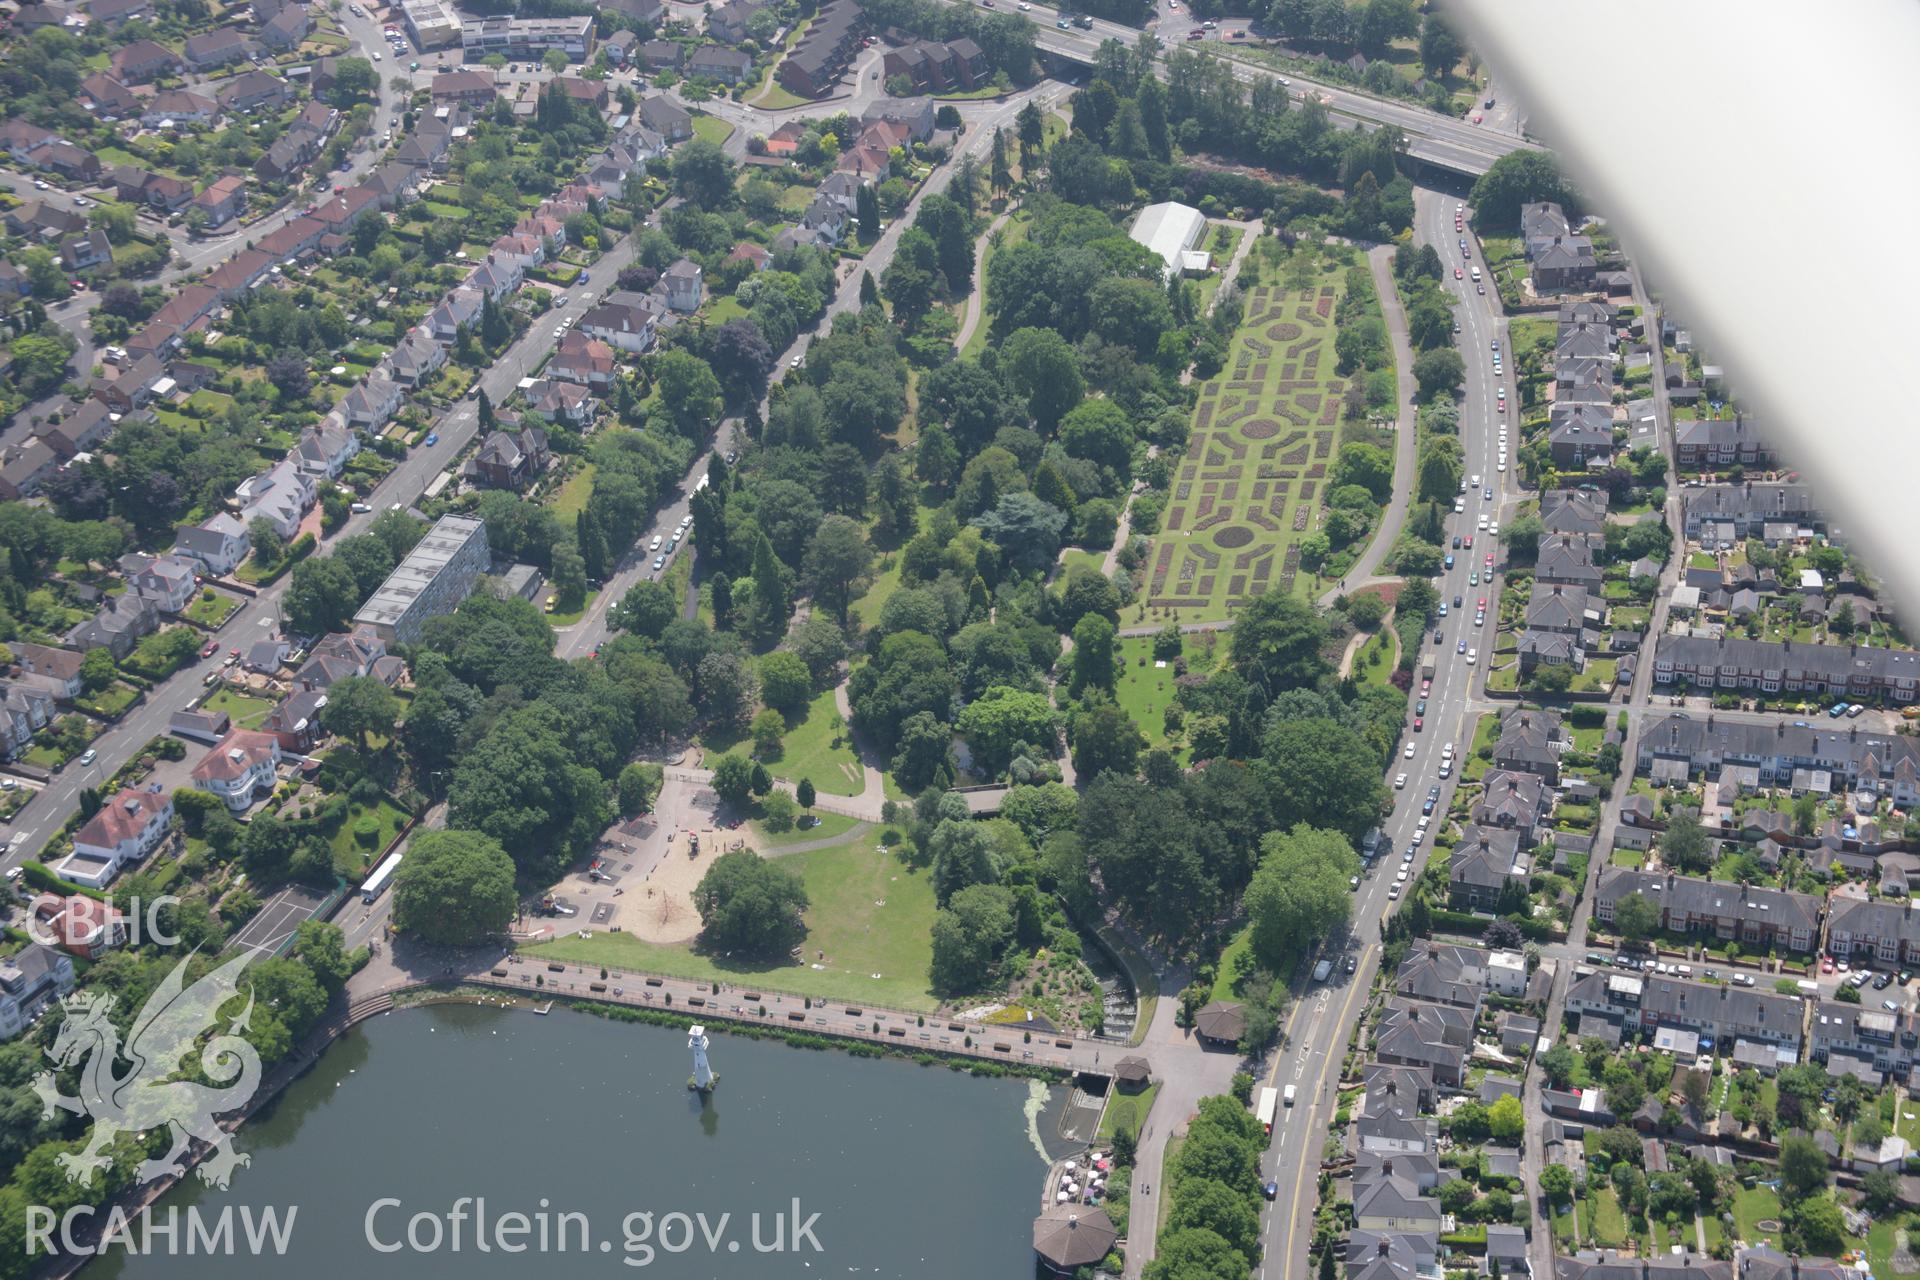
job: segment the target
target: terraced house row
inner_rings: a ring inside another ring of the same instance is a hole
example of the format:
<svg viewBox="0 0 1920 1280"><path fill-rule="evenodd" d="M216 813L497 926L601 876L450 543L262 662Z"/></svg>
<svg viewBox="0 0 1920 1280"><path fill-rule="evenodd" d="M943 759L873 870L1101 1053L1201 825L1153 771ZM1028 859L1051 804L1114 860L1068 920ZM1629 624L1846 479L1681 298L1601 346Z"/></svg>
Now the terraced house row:
<svg viewBox="0 0 1920 1280"><path fill-rule="evenodd" d="M1664 685L1677 683L1708 688L1757 690L1763 693L1804 692L1855 699L1909 703L1920 693L1920 652L1854 644L1843 646L1801 642L1668 635L1661 637L1654 655L1654 681Z"/></svg>

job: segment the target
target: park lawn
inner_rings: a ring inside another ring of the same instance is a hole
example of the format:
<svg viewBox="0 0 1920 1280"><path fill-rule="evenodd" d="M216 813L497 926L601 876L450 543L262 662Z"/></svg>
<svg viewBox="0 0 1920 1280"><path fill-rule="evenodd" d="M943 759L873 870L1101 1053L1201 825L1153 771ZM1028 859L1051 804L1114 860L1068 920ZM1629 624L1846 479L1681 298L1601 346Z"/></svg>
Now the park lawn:
<svg viewBox="0 0 1920 1280"><path fill-rule="evenodd" d="M1761 1232L1756 1224L1762 1220L1780 1221L1781 1209L1777 1194L1766 1186L1757 1186L1750 1189L1741 1189L1735 1195L1733 1208L1738 1234L1745 1243L1753 1245L1764 1241L1777 1247L1779 1242L1778 1232Z"/></svg>
<svg viewBox="0 0 1920 1280"><path fill-rule="evenodd" d="M723 145L731 136L734 131L734 126L718 117L701 113L694 113L692 126L695 137L712 142L716 146Z"/></svg>
<svg viewBox="0 0 1920 1280"><path fill-rule="evenodd" d="M275 705L273 701L246 693L231 686L223 686L203 704L202 710L225 712L236 727L256 729L272 711Z"/></svg>
<svg viewBox="0 0 1920 1280"><path fill-rule="evenodd" d="M1076 567L1085 567L1099 574L1104 569L1104 553L1086 550L1081 548L1067 548L1061 554L1061 561L1058 576L1063 582Z"/></svg>
<svg viewBox="0 0 1920 1280"><path fill-rule="evenodd" d="M782 858L781 865L801 875L811 903L805 915L808 933L802 954L824 953L825 958L806 962L738 960L699 954L690 947L649 943L622 932L565 937L525 948L536 956L584 964L619 966L671 976L733 982L747 980L783 992L874 1003L911 1011L933 1011L939 1003L927 990L935 907L929 874L911 869L864 838L847 844Z"/></svg>
<svg viewBox="0 0 1920 1280"><path fill-rule="evenodd" d="M193 599L183 614L188 620L210 629L217 629L240 607L241 601L236 597L204 587Z"/></svg>
<svg viewBox="0 0 1920 1280"><path fill-rule="evenodd" d="M1159 1082L1153 1082L1136 1094L1121 1093L1117 1089L1111 1094L1096 1135L1096 1142L1103 1144L1111 1141L1115 1134L1125 1128L1137 1137L1143 1129L1161 1086Z"/></svg>
<svg viewBox="0 0 1920 1280"><path fill-rule="evenodd" d="M864 593L853 603L852 608L864 619L877 619L882 606L901 585L903 566L902 556L896 551L885 557L885 567L875 574ZM923 529L927 508L919 506L915 513L915 527L912 534L907 535L908 539Z"/></svg>
<svg viewBox="0 0 1920 1280"><path fill-rule="evenodd" d="M1396 644L1394 628L1382 626L1355 654L1352 672L1354 678L1362 684L1388 688L1393 688L1391 678L1396 668Z"/></svg>
<svg viewBox="0 0 1920 1280"><path fill-rule="evenodd" d="M758 847L775 851L786 846L824 840L830 840L846 836L861 823L859 819L840 814L816 812L811 815L819 825L805 828L796 825L784 832L777 833L769 832L761 820L755 819L750 822Z"/></svg>
<svg viewBox="0 0 1920 1280"><path fill-rule="evenodd" d="M851 734L839 715L831 688L815 696L798 722L790 725L782 743L781 759L766 762L772 776L797 783L803 778L810 778L818 792L845 797L858 796L864 788L864 775L851 743Z"/></svg>
<svg viewBox="0 0 1920 1280"><path fill-rule="evenodd" d="M1593 1220L1591 1226L1591 1233L1595 1242L1604 1247L1619 1247L1624 1244L1627 1234L1627 1223L1616 1192L1610 1185L1589 1196L1589 1200L1593 1207Z"/></svg>
<svg viewBox="0 0 1920 1280"><path fill-rule="evenodd" d="M358 880L370 871L374 859L391 844L407 821L407 814L389 799L382 797L376 806L370 809L355 803L333 834L330 841L335 871L350 880ZM372 844L361 844L355 838L354 828L359 819L370 814L377 817L380 831Z"/></svg>
<svg viewBox="0 0 1920 1280"><path fill-rule="evenodd" d="M1152 655L1154 637L1127 637L1118 641L1119 668L1114 695L1118 705L1129 714L1152 747L1169 746L1164 719L1165 709L1173 703L1176 690L1175 668L1170 661L1163 667L1155 667ZM1184 762L1186 748L1183 744L1178 753Z"/></svg>
<svg viewBox="0 0 1920 1280"><path fill-rule="evenodd" d="M1242 927L1229 942L1220 955L1210 999L1218 1001L1233 1001L1239 998L1233 983L1238 971L1238 957L1251 951L1251 924Z"/></svg>
<svg viewBox="0 0 1920 1280"><path fill-rule="evenodd" d="M1298 543L1315 528L1332 478L1341 427L1341 399L1347 380L1336 374L1334 318L1346 283L1343 271L1321 271L1299 291L1261 284L1246 291L1246 317L1232 339L1226 365L1203 384L1193 413L1193 448L1178 467L1160 534L1152 542L1143 594L1151 620L1188 622L1226 619L1243 600L1274 590L1310 600L1323 585L1320 575L1300 568Z"/></svg>

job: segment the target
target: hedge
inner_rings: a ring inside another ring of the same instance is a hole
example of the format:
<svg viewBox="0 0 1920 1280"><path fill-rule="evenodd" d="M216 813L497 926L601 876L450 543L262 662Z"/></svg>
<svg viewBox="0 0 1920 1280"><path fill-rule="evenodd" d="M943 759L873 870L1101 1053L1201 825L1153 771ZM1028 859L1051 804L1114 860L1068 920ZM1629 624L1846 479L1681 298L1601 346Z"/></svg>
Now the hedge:
<svg viewBox="0 0 1920 1280"><path fill-rule="evenodd" d="M80 895L103 901L107 900L107 895L101 891L69 882L58 876L41 861L29 860L22 864L22 878L27 884L43 892L57 893L65 896Z"/></svg>

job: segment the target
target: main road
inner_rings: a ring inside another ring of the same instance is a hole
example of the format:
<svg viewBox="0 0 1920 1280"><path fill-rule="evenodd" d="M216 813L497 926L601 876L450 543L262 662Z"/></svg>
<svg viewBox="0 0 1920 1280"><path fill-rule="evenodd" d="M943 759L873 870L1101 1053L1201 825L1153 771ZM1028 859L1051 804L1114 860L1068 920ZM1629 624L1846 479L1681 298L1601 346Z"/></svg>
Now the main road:
<svg viewBox="0 0 1920 1280"><path fill-rule="evenodd" d="M1202 30L1203 39L1191 42L1231 63L1235 77L1245 84L1260 78L1276 79L1289 86L1296 97L1312 94L1339 120L1353 127L1398 127L1407 138L1409 157L1471 178L1485 173L1494 160L1515 150L1534 149L1534 145L1502 129L1490 130L1469 120L1443 116L1414 103L1376 96L1365 91L1280 72L1237 51L1232 41L1220 38L1222 32ZM1101 19L1092 19L1090 29L1057 26L1066 10L1033 3L1017 11L1037 25L1036 46L1041 52L1091 65L1100 45L1111 38L1132 47L1143 33L1140 29ZM984 7L1014 7L1008 0L978 0ZM1229 21L1225 28L1244 30L1245 22ZM1157 62L1156 74L1165 75L1164 62ZM944 0L951 4L970 4L972 0Z"/></svg>
<svg viewBox="0 0 1920 1280"><path fill-rule="evenodd" d="M1477 528L1482 513L1496 512L1518 492L1498 470L1500 425L1515 411L1500 412L1497 391L1511 379L1492 375L1489 343L1506 335L1497 295L1476 293L1471 279L1452 280L1452 266L1463 259L1454 230L1455 198L1423 188L1416 191L1415 237L1440 251L1461 329L1459 340L1467 371L1460 426L1469 474L1477 471L1494 496L1465 495L1465 513L1451 516L1447 540L1459 533L1463 546L1437 584L1450 613L1439 625L1443 643L1426 642L1420 656L1433 656L1436 670L1423 699L1417 682L1413 696L1427 707L1422 731L1409 731L1389 770L1390 783L1405 775L1405 785L1393 790L1394 810L1381 824L1380 854L1360 880L1350 929L1320 952L1334 963L1330 980L1301 991L1282 1029L1282 1041L1263 1085L1295 1089L1296 1105L1280 1110L1264 1175L1279 1182L1279 1193L1265 1224L1261 1280L1306 1280L1312 1273L1309 1248L1322 1152L1337 1105L1335 1097L1345 1054L1378 968L1382 926L1404 899L1392 892L1404 867L1410 884L1423 869L1434 845L1419 824L1427 797L1435 793L1434 824L1443 821L1460 776L1440 777L1445 744L1451 744L1456 765L1469 756L1479 714L1492 708L1474 695L1484 664L1456 651L1460 643L1490 652L1496 589L1487 584L1485 556L1494 541ZM1487 596L1490 620L1482 627L1472 624L1474 599ZM1464 614L1451 607L1456 595L1464 600ZM1476 540L1473 553L1464 548L1469 534Z"/></svg>

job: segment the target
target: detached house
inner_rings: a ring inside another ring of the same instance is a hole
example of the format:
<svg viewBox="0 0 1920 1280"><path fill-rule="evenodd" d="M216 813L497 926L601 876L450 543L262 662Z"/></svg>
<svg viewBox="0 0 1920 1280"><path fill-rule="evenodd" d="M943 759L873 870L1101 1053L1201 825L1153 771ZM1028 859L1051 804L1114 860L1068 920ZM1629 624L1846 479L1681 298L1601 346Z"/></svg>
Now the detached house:
<svg viewBox="0 0 1920 1280"><path fill-rule="evenodd" d="M530 425L513 434L496 430L486 438L473 461L474 474L480 482L490 487L517 490L521 489L546 468L549 459L547 438L544 431ZM576 390L584 396L584 389L576 386Z"/></svg>
<svg viewBox="0 0 1920 1280"><path fill-rule="evenodd" d="M243 505L239 517L249 526L254 519L265 519L281 538L290 540L296 536L302 518L315 502L316 494L312 478L303 473L293 458L289 457L268 470L243 482L234 495Z"/></svg>
<svg viewBox="0 0 1920 1280"><path fill-rule="evenodd" d="M704 298L703 269L690 259L684 257L674 263L660 276L659 287L669 307L684 314L698 310Z"/></svg>
<svg viewBox="0 0 1920 1280"><path fill-rule="evenodd" d="M270 733L236 729L232 731L193 767L192 778L195 786L220 797L232 812L239 813L250 807L257 793L272 790L282 755L279 739Z"/></svg>
<svg viewBox="0 0 1920 1280"><path fill-rule="evenodd" d="M643 295L622 294L620 300L610 297L583 315L577 327L578 331L620 350L636 353L646 352L653 346L657 331L656 314Z"/></svg>
<svg viewBox="0 0 1920 1280"><path fill-rule="evenodd" d="M74 852L55 868L61 878L96 889L107 888L123 867L142 861L167 836L175 810L171 796L163 792L125 789L104 804L74 836Z"/></svg>
<svg viewBox="0 0 1920 1280"><path fill-rule="evenodd" d="M688 73L693 76L702 76L735 86L750 77L753 69L752 58L745 52L716 45L706 45L696 49L687 63Z"/></svg>
<svg viewBox="0 0 1920 1280"><path fill-rule="evenodd" d="M546 371L552 377L575 382L586 386L603 388L611 385L616 371L614 351L608 344L575 330L563 337Z"/></svg>
<svg viewBox="0 0 1920 1280"><path fill-rule="evenodd" d="M231 573L249 552L249 537L246 524L230 514L222 512L195 526L181 526L176 532L175 555L195 559L205 566L208 573L214 576L224 576Z"/></svg>
<svg viewBox="0 0 1920 1280"><path fill-rule="evenodd" d="M128 584L133 592L153 603L163 613L179 614L189 606L195 594L198 562L178 555L163 555L156 557L141 556L137 568L128 574Z"/></svg>
<svg viewBox="0 0 1920 1280"><path fill-rule="evenodd" d="M133 650L137 641L159 629L159 615L152 602L132 591L108 597L95 617L73 629L66 637L67 644L84 652L103 647L111 652L116 661L124 660Z"/></svg>

